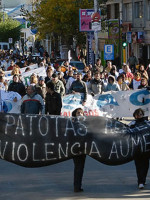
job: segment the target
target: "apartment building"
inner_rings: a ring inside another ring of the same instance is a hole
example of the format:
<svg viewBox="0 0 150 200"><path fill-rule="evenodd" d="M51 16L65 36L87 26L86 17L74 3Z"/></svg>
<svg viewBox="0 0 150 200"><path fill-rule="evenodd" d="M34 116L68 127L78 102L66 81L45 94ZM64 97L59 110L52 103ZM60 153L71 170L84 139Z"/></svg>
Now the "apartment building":
<svg viewBox="0 0 150 200"><path fill-rule="evenodd" d="M125 50L126 61L129 56L130 56L131 52L134 52L135 56L139 59L139 62L143 63L146 65L149 63L150 59L150 0L119 0L121 1L114 0L110 0L112 1L107 1L107 18L110 19L121 19L121 25L120 23L121 32L121 36L122 36L121 40L126 40L127 44L128 45L121 50Z"/></svg>

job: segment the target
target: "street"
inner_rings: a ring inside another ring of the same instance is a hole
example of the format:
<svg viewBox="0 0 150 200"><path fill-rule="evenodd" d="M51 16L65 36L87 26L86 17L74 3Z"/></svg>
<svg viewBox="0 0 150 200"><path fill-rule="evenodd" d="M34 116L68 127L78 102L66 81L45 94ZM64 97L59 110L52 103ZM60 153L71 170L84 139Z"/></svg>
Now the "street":
<svg viewBox="0 0 150 200"><path fill-rule="evenodd" d="M141 200L150 198L150 179L148 175L147 184L144 190L138 190L136 182L136 175L135 171L134 162L131 162L123 165L117 166L108 166L104 165L89 157L87 157L85 165L85 170L84 174L83 183L84 192L80 193L73 193L73 160L66 161L55 165L39 168L25 168L9 163L6 161L0 160L0 178L1 182L0 187L0 200L34 200L32 199L41 200L57 200L84 199L89 200L103 199L107 200L109 199L114 200L119 199L123 200L124 199Z"/></svg>

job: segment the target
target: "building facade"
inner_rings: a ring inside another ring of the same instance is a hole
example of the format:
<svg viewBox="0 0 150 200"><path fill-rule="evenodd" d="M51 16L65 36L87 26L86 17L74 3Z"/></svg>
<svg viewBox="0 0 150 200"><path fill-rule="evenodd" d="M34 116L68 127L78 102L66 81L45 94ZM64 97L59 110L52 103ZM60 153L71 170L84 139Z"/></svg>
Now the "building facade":
<svg viewBox="0 0 150 200"><path fill-rule="evenodd" d="M121 47L122 49L122 60L126 62L128 58L131 54L133 52L135 56L139 59L139 63L141 63L145 65L146 66L149 62L150 64L150 0L123 0L119 1L115 0L110 0L112 1L107 1L107 19L120 19L120 28L121 32L120 36L120 40L127 43L127 46L123 47Z"/></svg>

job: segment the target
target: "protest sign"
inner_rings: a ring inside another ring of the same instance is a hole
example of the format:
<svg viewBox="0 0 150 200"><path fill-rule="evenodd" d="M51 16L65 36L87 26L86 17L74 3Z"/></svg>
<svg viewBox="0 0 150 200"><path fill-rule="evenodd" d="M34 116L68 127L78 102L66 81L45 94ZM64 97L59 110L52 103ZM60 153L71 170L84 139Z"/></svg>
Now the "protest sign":
<svg viewBox="0 0 150 200"><path fill-rule="evenodd" d="M27 72L25 72L25 71L21 73L22 76L24 80L22 81L26 84L24 85L28 85L30 81L30 77L33 73L39 76L43 76L46 77L46 74L45 67L41 67L37 68L37 65L33 65L35 66L32 66L31 70ZM10 73L8 76L7 72L10 72L9 71L5 72L6 76L5 74L5 79L9 81L10 81L14 78L13 77ZM23 67L22 70L24 69Z"/></svg>
<svg viewBox="0 0 150 200"><path fill-rule="evenodd" d="M55 164L72 158L75 156L85 154L90 156L98 161L108 165L118 165L126 163L134 159L137 153L150 154L150 122L148 121L138 127L131 129L122 123L112 119L101 117L80 117L75 119L59 116L35 115L30 115L8 114L0 113L0 158L24 167L40 167Z"/></svg>
<svg viewBox="0 0 150 200"><path fill-rule="evenodd" d="M146 89L140 89L142 90L137 89L137 90L122 91L114 92L115 91L111 92L104 93L100 95L96 95L93 97L90 95L88 95L87 101L84 107L82 105L82 100L81 102L82 97L81 94L73 94L67 95L63 97L63 102L62 115L65 116L71 116L72 111L76 108L81 106L84 110L84 114L87 116L109 116L114 118L121 117L133 117L133 113L135 109L140 108L144 109L145 113L145 115L150 116L149 108L150 106L150 91Z"/></svg>
<svg viewBox="0 0 150 200"><path fill-rule="evenodd" d="M20 68L21 75L23 73L24 73L27 67L31 69L29 70L33 70L38 68L38 65L36 64L32 64L34 65L30 65L26 67ZM13 76L11 75L12 71L13 70L8 70L10 71L5 71L5 75L6 77L9 76Z"/></svg>
<svg viewBox="0 0 150 200"><path fill-rule="evenodd" d="M79 107L83 108L85 117L86 116L101 116L117 118L118 117L133 117L133 112L138 108L142 108L145 112L145 116L150 116L149 108L150 106L150 94L149 90L145 89L141 89L141 90L138 89L136 90L112 92L110 92L104 93L100 95L95 95L94 97L88 94L87 101L85 105L86 106L82 106L82 94L73 94L65 95L63 98L63 106L61 111L61 115L64 116L71 116L73 110ZM20 106L21 102L19 100L18 102L12 105L10 110L10 105L8 111L10 113L20 113ZM7 105L7 101L9 101L9 105L11 103L9 95L11 94L4 91L3 90L3 95L2 93L3 99L2 99Z"/></svg>

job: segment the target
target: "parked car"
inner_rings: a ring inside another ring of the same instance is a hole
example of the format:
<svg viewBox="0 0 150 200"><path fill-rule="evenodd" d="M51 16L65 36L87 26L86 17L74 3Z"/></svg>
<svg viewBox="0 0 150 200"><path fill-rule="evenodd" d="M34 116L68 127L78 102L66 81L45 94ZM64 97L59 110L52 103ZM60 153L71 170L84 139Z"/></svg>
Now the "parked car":
<svg viewBox="0 0 150 200"><path fill-rule="evenodd" d="M69 65L70 64L72 66L76 67L78 71L83 71L83 70L85 66L83 62L79 61L70 61Z"/></svg>
<svg viewBox="0 0 150 200"><path fill-rule="evenodd" d="M0 42L0 49L3 50L7 50L11 47L9 47L9 43L7 42Z"/></svg>
<svg viewBox="0 0 150 200"><path fill-rule="evenodd" d="M85 66L83 62L79 61L70 61L69 66L70 64L73 68L73 70L82 71L83 71L83 70ZM63 63L67 61L68 60L63 59L59 59L55 61L54 64L54 66L55 70L58 66L62 66L63 69ZM66 70L62 69L63 72Z"/></svg>

